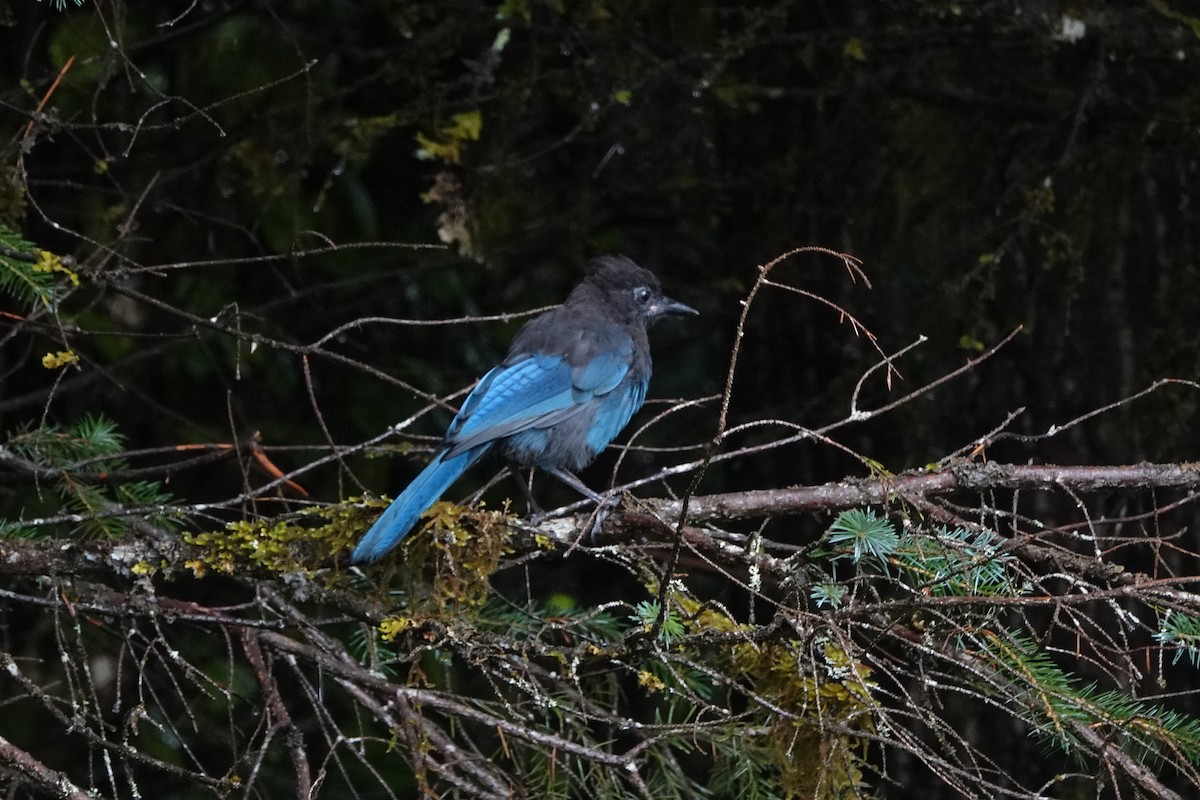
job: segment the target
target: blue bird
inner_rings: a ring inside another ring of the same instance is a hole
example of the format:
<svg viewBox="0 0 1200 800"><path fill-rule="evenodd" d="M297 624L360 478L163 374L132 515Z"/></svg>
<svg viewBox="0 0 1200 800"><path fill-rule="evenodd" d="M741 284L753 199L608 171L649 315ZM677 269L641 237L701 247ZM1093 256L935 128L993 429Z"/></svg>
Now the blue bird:
<svg viewBox="0 0 1200 800"><path fill-rule="evenodd" d="M619 433L643 404L652 370L646 325L664 314L696 314L696 310L663 295L657 277L624 256L602 256L589 262L587 276L570 294L564 304L527 322L517 333L505 359L482 378L463 403L434 458L371 527L352 553L353 563L376 562L399 543L422 515L463 473L495 445L512 462L552 473L593 499L598 497L570 473L590 463Z"/></svg>

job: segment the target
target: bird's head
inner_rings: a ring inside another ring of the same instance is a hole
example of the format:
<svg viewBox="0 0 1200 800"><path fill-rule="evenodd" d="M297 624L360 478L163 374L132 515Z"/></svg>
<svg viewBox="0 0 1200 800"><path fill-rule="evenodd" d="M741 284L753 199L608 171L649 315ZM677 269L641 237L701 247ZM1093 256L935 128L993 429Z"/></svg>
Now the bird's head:
<svg viewBox="0 0 1200 800"><path fill-rule="evenodd" d="M621 255L610 255L595 258L589 262L587 284L600 291L609 303L628 319L638 319L648 322L665 315L688 314L699 314L696 310L663 294L660 283L654 274Z"/></svg>

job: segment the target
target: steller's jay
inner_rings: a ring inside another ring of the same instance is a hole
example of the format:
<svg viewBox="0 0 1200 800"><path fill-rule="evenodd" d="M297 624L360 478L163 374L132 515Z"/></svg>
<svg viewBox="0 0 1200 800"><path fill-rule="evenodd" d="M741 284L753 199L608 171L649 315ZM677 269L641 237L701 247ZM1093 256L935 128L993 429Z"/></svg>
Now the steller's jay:
<svg viewBox="0 0 1200 800"><path fill-rule="evenodd" d="M664 296L655 275L623 256L601 256L588 263L588 275L570 294L564 304L527 322L516 334L505 360L486 374L466 398L432 461L382 514L353 551L352 562L375 562L398 544L421 516L462 473L496 444L510 461L551 472L593 499L598 497L569 473L588 464L616 437L643 403L652 369L646 324L665 314L696 314L695 309Z"/></svg>

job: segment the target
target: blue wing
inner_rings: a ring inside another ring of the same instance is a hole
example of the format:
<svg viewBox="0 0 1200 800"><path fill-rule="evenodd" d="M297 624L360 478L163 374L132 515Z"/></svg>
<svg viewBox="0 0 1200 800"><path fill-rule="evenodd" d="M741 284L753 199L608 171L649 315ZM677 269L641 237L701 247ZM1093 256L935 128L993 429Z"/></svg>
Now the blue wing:
<svg viewBox="0 0 1200 800"><path fill-rule="evenodd" d="M632 360L633 342L627 338L616 347L592 355L574 367L568 355L532 354L512 358L489 372L469 395L447 433L448 458L487 443L531 429L547 428L562 422L589 408L595 399L612 392L628 374Z"/></svg>

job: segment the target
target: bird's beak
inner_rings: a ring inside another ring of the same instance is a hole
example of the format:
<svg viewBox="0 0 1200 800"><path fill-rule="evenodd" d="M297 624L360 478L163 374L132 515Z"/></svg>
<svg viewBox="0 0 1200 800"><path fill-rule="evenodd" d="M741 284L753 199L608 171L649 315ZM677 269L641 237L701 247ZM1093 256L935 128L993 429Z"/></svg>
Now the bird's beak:
<svg viewBox="0 0 1200 800"><path fill-rule="evenodd" d="M650 307L648 316L655 317L674 314L686 314L697 315L699 312L687 305L665 296L660 296Z"/></svg>

